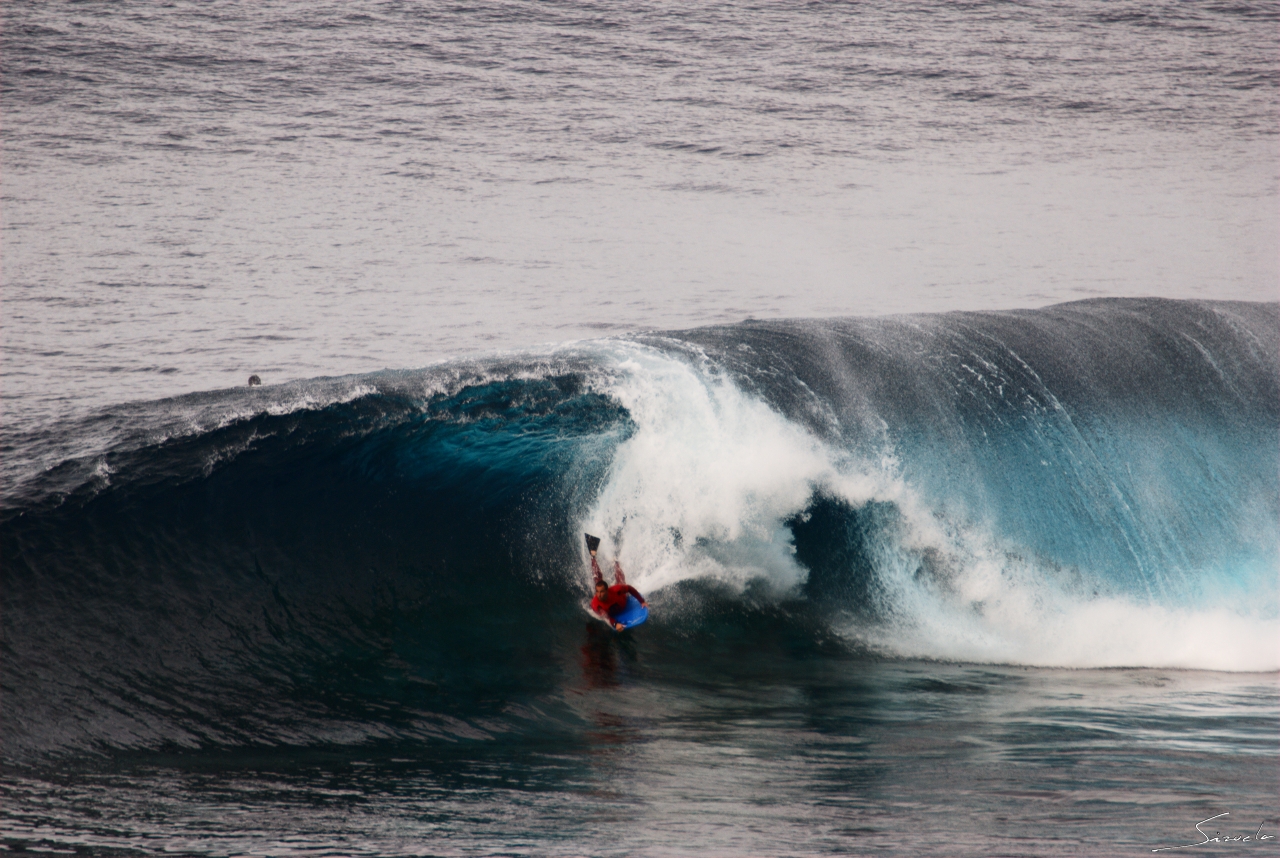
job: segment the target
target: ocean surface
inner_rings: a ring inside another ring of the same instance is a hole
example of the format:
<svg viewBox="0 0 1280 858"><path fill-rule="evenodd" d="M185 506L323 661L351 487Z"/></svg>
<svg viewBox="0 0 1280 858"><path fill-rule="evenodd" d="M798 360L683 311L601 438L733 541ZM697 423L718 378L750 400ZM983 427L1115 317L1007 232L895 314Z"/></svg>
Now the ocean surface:
<svg viewBox="0 0 1280 858"><path fill-rule="evenodd" d="M406 3L9 3L0 14L0 849L40 855L1079 855L1280 854L1280 3ZM586 531L652 604L648 623L618 635L589 614Z"/></svg>

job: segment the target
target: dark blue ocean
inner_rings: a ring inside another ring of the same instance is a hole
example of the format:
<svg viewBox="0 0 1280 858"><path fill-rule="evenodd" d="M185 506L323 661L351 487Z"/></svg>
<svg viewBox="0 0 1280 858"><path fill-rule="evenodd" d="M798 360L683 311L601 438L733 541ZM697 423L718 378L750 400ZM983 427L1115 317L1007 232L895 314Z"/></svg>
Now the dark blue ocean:
<svg viewBox="0 0 1280 858"><path fill-rule="evenodd" d="M14 3L2 8L3 228L0 419L0 850L41 855L974 855L1277 854L1280 819L1280 310L1277 300L1277 3L638 4L550 3ZM651 602L650 621L619 635L591 616L586 531Z"/></svg>

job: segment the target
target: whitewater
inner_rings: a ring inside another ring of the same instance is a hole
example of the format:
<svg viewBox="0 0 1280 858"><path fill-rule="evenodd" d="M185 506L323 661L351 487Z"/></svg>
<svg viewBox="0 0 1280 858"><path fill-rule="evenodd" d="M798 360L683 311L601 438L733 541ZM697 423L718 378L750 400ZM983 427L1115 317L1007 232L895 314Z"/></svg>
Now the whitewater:
<svg viewBox="0 0 1280 858"><path fill-rule="evenodd" d="M1 8L0 523L0 848L46 855L1113 855L1195 843L1202 819L1226 836L1280 832L1280 335L1275 2L600 4L590 2L149 4L13 2ZM619 635L591 615L585 531L651 603L650 620Z"/></svg>

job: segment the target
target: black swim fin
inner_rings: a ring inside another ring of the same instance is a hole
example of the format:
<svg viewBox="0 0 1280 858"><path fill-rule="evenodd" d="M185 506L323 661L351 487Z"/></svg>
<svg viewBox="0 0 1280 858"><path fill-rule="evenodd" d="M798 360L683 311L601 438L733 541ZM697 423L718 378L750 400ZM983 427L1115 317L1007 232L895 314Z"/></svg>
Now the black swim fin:
<svg viewBox="0 0 1280 858"><path fill-rule="evenodd" d="M600 538L584 533L586 542L589 552L597 551L600 544Z"/></svg>

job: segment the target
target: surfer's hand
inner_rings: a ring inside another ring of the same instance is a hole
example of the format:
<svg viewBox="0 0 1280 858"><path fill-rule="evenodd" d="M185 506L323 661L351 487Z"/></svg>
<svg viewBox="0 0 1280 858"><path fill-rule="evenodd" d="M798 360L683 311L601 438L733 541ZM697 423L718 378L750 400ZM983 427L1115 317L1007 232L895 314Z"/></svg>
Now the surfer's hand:
<svg viewBox="0 0 1280 858"><path fill-rule="evenodd" d="M615 629L618 631L624 631L625 627L620 623L615 623Z"/></svg>

